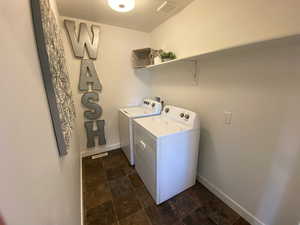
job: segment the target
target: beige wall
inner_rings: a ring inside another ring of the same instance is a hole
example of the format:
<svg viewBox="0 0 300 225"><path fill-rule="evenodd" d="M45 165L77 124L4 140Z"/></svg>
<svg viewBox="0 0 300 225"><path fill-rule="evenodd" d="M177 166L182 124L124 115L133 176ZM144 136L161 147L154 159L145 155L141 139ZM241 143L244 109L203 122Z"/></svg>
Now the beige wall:
<svg viewBox="0 0 300 225"><path fill-rule="evenodd" d="M123 106L139 104L143 98L148 96L149 92L148 82L148 74L143 72L136 72L132 69L131 62L131 51L134 49L148 47L150 42L150 38L149 34L132 30L103 24L98 24L101 30L100 39L100 45L98 57L94 63L101 83L103 87L102 92L99 96L100 100L99 103L103 110L103 114L101 118L106 121L105 132L106 133L107 145L103 146L97 146L88 150L86 147L86 135L84 127L84 120L83 113L85 109L81 104L81 98L82 94L77 88L74 92L76 103L77 119L80 147L82 152L106 151L108 149L119 147L118 122L118 109ZM77 86L79 81L80 69L81 60L74 57L70 42L67 35L66 30L64 30L63 35L69 67L71 72L73 85ZM80 20L71 18L67 18L76 21L78 27ZM63 25L63 19L67 17L61 17L61 22ZM83 21L90 25L90 21Z"/></svg>
<svg viewBox="0 0 300 225"><path fill-rule="evenodd" d="M300 32L300 16L299 11L300 5L300 1L296 0L287 0L283 1L279 0L266 1L256 0L249 1L241 0L195 0L178 14L173 17L161 25L157 28L153 30L151 40L153 47L175 51L179 57L183 57L217 50L221 49L280 37L295 34Z"/></svg>
<svg viewBox="0 0 300 225"><path fill-rule="evenodd" d="M0 83L1 108L0 145L0 175L1 179L0 192L0 210L8 225L22 225L26 224L35 225L80 225L79 152L77 144L74 139L68 155L62 158L59 157L41 74L34 36L29 1L11 0L13 1L0 1L0 25L2 29L0 47L1 51L0 62L2 79Z"/></svg>
<svg viewBox="0 0 300 225"><path fill-rule="evenodd" d="M168 104L173 104L193 110L199 113L201 120L201 136L199 166L199 177L222 196L254 224L261 221L267 225L296 225L300 219L299 213L300 203L298 192L300 188L300 141L299 137L300 129L299 117L300 109L300 65L300 40L286 40L265 44L205 57L198 61L199 82L195 85L192 63L185 62L162 67L151 72L151 87L152 95L159 95L166 99ZM175 51L180 57L230 46L299 32L299 15L294 14L299 8L299 1L293 1L260 1L202 1L196 0L183 11L160 26L151 33L154 48L164 48ZM233 116L231 125L224 125L224 111L231 111Z"/></svg>

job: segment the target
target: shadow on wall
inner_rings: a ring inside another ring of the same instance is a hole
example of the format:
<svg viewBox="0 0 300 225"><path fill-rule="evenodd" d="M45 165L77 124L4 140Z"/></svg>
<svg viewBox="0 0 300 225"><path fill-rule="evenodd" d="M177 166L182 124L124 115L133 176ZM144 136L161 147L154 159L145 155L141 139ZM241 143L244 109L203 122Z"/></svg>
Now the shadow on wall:
<svg viewBox="0 0 300 225"><path fill-rule="evenodd" d="M191 61L181 61L183 62L178 62L175 64L170 64L164 65L158 68L151 69L150 76L151 82L155 82L155 85L162 86L168 85L170 87L183 86L187 87L196 86L198 85L195 83L194 74L195 64Z"/></svg>
<svg viewBox="0 0 300 225"><path fill-rule="evenodd" d="M145 69L134 69L134 74L140 81L146 85L148 85L150 81L150 75L152 75L148 73L150 72Z"/></svg>
<svg viewBox="0 0 300 225"><path fill-rule="evenodd" d="M232 64L233 58L237 58L239 64L243 63L248 65L248 56L254 54L264 60L272 54L271 52L276 55L281 51L285 51L286 46L298 45L300 40L300 35L293 35L291 36L247 45L239 47L230 48L225 50L221 50L214 53L206 54L198 58L198 75L202 78L201 74L205 73L202 68L216 67L215 72L223 72L218 70L218 67L228 67L228 65ZM183 87L184 86L197 86L194 79L194 63L191 61L181 61L174 64L169 64L156 68L151 69L150 75L152 82L157 86L165 86L163 85ZM240 79L248 79L250 87L255 81L258 85L262 80L262 85L273 85L269 80L265 80L265 64L261 64L261 80L257 80L258 76L248 77L249 74L242 71L238 71L238 74L234 73L236 68L232 67L233 76L226 77L220 76L216 73L214 84L219 83L223 85L226 84L235 86L242 82L245 84L244 80L240 81ZM285 81L284 77L278 77L275 79L282 79L283 83ZM266 51L271 53L269 54L265 54ZM210 81L211 77L209 77Z"/></svg>
<svg viewBox="0 0 300 225"><path fill-rule="evenodd" d="M205 158L205 156L203 150L206 149L210 149L211 152L215 152L215 148L213 139L208 129L204 128L200 122L201 129L200 130L199 153L199 159L201 158ZM198 160L198 171L204 171L203 164L199 163L200 160Z"/></svg>
<svg viewBox="0 0 300 225"><path fill-rule="evenodd" d="M199 85L194 85L193 74L189 70L189 65L184 62L171 65L166 65L158 69L154 69L151 75L151 87L153 94L159 95L166 99L168 104L177 105L199 113L201 120L201 130L199 160L199 170L203 176L255 216L268 225L296 224L300 219L299 211L300 205L300 199L298 195L300 188L300 141L299 137L300 131L300 93L299 84L300 80L299 35L282 40L277 40L219 53L208 55L200 59L198 65ZM233 123L229 126L224 124L224 113L227 109L233 112Z"/></svg>
<svg viewBox="0 0 300 225"><path fill-rule="evenodd" d="M300 171L299 163L300 153L300 141L299 137L300 131L300 121L298 118L300 114L300 106L295 107L294 102L300 102L300 96L293 96L288 99L289 103L286 109L285 117L284 121L286 121L282 126L277 144L278 148L277 150L273 155L268 178L270 179L266 180L264 191L261 196L261 200L257 206L257 213L260 218L264 218L265 223L269 225L292 224L297 224L300 220L299 210L300 206L299 192L300 188L300 181L299 177ZM280 213L287 207L289 208L289 214L284 214ZM298 215L297 220L293 215ZM298 198L298 202L294 200Z"/></svg>

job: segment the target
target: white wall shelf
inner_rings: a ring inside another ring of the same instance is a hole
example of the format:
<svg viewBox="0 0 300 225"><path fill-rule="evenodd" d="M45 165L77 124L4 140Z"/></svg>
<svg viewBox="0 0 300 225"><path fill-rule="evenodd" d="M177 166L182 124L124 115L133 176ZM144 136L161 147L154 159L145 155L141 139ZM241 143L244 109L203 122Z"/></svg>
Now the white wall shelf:
<svg viewBox="0 0 300 225"><path fill-rule="evenodd" d="M173 64L180 62L187 61L196 61L199 56L202 56L200 55L194 55L196 56L192 56L181 58L176 59L165 62L159 63L160 64L150 65L143 68L147 69L153 69L161 67L161 66Z"/></svg>
<svg viewBox="0 0 300 225"><path fill-rule="evenodd" d="M145 66L147 67L137 68L138 69L145 69L150 70L157 69L164 66L169 65L174 65L180 62L189 62L193 61L195 62L204 57L222 54L222 53L226 53L232 51L243 50L251 48L256 47L264 46L273 44L277 42L289 42L300 41L300 34L295 34L297 35L286 36L272 39L249 43L242 45L234 46L226 48L211 51L205 52L195 55L190 56L168 61L153 65Z"/></svg>

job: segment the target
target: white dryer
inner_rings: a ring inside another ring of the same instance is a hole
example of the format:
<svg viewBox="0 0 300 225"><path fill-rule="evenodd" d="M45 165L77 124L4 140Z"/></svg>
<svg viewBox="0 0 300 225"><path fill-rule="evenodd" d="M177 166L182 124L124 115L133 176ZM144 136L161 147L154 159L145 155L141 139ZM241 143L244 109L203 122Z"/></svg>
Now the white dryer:
<svg viewBox="0 0 300 225"><path fill-rule="evenodd" d="M196 179L200 132L200 122L197 114L185 109L172 106L165 106L161 115L146 118L134 119L134 126L135 161L135 167L139 175L142 179L153 198L159 204L169 199L195 184Z"/></svg>
<svg viewBox="0 0 300 225"><path fill-rule="evenodd" d="M119 110L119 124L120 144L122 149L128 159L130 164L134 166L134 157L133 134L132 121L136 118L147 117L151 116L158 115L161 113L162 106L161 103L150 99L144 99L143 103L139 106L133 107L123 108Z"/></svg>

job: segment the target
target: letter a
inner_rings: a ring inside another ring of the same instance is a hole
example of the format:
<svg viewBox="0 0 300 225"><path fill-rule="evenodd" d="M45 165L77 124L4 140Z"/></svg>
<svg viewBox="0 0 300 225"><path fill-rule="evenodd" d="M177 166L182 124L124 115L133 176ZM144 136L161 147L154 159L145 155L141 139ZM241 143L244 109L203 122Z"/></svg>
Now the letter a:
<svg viewBox="0 0 300 225"><path fill-rule="evenodd" d="M92 60L84 59L81 62L80 77L79 86L79 90L82 91L88 91L89 89L89 85L91 85L91 89L94 90L101 91L102 89L101 83L100 82L98 78L96 70Z"/></svg>

